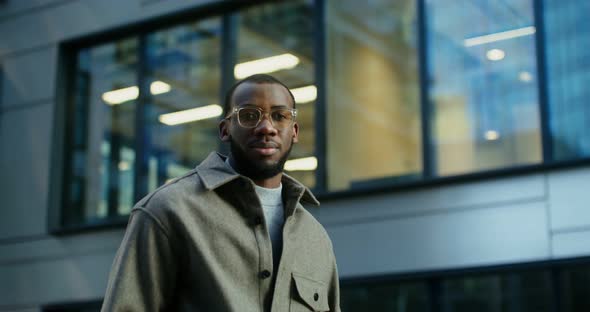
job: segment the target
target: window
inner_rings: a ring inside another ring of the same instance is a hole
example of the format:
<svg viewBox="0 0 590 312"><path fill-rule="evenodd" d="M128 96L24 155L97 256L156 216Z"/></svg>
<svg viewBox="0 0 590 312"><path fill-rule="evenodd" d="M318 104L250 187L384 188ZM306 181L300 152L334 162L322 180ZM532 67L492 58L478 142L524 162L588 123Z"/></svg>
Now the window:
<svg viewBox="0 0 590 312"><path fill-rule="evenodd" d="M535 42L535 26L533 20L532 0L522 0L503 2L438 0L426 2L428 84L427 89L429 95L428 104L432 142L434 175L445 176L540 162L542 156L541 145Z"/></svg>
<svg viewBox="0 0 590 312"><path fill-rule="evenodd" d="M546 49L548 109L550 132L552 136L553 144L552 153L555 160L568 160L590 156L590 137L587 130L590 120L590 107L587 103L590 93L588 86L590 79L590 52L587 47L590 46L590 27L587 28L586 13L590 11L590 2L582 0L565 1L545 0L544 5L545 30L546 36L544 49Z"/></svg>
<svg viewBox="0 0 590 312"><path fill-rule="evenodd" d="M419 177L422 171L421 154L421 134L417 39L416 34L416 6L414 0L394 1L334 1L327 1L326 14L327 57L326 68L326 99L327 147L327 187L329 191L345 190L384 180L405 180Z"/></svg>
<svg viewBox="0 0 590 312"><path fill-rule="evenodd" d="M75 131L71 131L70 142L71 149L66 162L69 173L65 199L66 207L70 208L64 215L64 223L78 223L84 221L91 223L101 219L125 214L129 212L134 201L134 187L133 178L136 158L134 147L136 136L134 124L136 115L138 90L137 84L138 50L138 42L136 38L127 38L115 42L81 50L78 55L74 84L74 94L73 109L68 122Z"/></svg>

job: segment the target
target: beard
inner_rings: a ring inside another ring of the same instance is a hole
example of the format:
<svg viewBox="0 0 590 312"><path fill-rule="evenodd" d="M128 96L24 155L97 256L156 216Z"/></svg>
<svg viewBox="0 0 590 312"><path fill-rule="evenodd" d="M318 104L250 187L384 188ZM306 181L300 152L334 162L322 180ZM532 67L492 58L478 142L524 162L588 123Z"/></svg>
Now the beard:
<svg viewBox="0 0 590 312"><path fill-rule="evenodd" d="M293 146L293 141L286 152L275 164L266 164L262 162L257 162L249 159L246 153L239 145L235 143L233 139L230 139L230 146L231 154L235 163L236 168L234 168L237 172L253 180L262 180L271 178L283 172L284 165L290 153Z"/></svg>

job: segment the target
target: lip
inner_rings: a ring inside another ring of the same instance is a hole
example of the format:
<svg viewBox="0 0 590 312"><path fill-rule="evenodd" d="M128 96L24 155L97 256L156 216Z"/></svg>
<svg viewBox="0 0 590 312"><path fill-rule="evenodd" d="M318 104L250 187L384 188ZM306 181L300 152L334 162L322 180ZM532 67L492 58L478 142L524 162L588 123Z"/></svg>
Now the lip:
<svg viewBox="0 0 590 312"><path fill-rule="evenodd" d="M277 143L273 142L255 142L251 144L248 146L258 154L262 156L270 156L276 154L279 150L279 146Z"/></svg>

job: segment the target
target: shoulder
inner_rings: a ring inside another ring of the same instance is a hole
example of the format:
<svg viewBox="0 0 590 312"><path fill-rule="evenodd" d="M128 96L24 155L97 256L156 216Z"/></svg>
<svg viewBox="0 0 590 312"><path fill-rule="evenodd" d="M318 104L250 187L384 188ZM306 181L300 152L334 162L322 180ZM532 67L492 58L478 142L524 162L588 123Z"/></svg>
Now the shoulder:
<svg viewBox="0 0 590 312"><path fill-rule="evenodd" d="M205 190L200 179L195 169L194 169L179 177L175 178L151 192L134 205L133 211L140 210L144 212L161 223L169 223L170 219L176 212L192 200L197 197Z"/></svg>

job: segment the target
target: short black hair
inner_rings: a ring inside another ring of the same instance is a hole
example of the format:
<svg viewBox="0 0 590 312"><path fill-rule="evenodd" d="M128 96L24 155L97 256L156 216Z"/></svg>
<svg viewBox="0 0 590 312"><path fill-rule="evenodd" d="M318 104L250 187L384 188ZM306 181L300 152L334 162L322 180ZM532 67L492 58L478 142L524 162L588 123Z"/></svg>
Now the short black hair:
<svg viewBox="0 0 590 312"><path fill-rule="evenodd" d="M236 88L243 83L249 82L254 83L261 84L263 83L278 84L284 87L288 92L292 100L293 104L293 108L296 108L296 104L294 96L289 88L283 83L276 78L270 75L266 74L254 74L243 79L235 83L226 93L224 102L223 113L224 118L232 108L232 104L231 102L233 94Z"/></svg>

